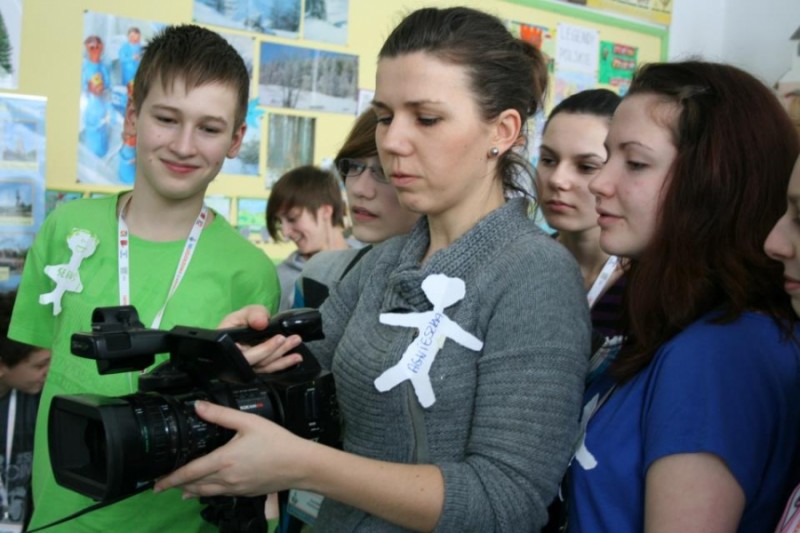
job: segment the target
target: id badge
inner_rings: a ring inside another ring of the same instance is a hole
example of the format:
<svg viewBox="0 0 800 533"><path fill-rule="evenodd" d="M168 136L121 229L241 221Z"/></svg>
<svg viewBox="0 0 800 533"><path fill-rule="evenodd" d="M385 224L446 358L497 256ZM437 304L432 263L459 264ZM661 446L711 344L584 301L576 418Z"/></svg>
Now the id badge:
<svg viewBox="0 0 800 533"><path fill-rule="evenodd" d="M22 533L22 524L18 523L11 522L4 520L0 520L0 533Z"/></svg>
<svg viewBox="0 0 800 533"><path fill-rule="evenodd" d="M292 489L290 491L289 500L287 508L288 513L296 518L309 525L313 526L317 517L321 504L324 498L320 495L307 491Z"/></svg>

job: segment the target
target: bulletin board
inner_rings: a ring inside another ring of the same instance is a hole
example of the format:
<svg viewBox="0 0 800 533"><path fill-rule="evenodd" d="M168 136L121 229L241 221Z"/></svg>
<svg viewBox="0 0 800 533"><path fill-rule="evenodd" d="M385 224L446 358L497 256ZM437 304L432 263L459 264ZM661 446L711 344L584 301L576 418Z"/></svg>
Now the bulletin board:
<svg viewBox="0 0 800 533"><path fill-rule="evenodd" d="M81 70L87 54L87 25L93 24L96 32L115 31L122 37L127 27L138 26L144 40L162 25L197 22L236 40L253 56L245 58L252 70L253 99L247 122L254 137L245 160L226 168L208 189L208 202L276 260L290 250L282 247L270 248L263 227L263 213L271 182L282 165L300 160L323 166L333 158L354 121L357 110L372 98L378 49L392 28L410 11L425 6L467 5L488 11L506 21L510 29L527 38L539 39L547 56L558 54L554 41L559 31L593 39L612 57L611 67L574 81L556 62L552 67L549 108L565 92L588 83L624 91L624 79L636 65L666 59L668 32L666 27L637 22L572 5L545 0L490 1L486 0L403 0L386 2L373 0L241 0L241 5L296 8L300 11L299 27L291 31L262 28L265 18L248 16L248 27L237 28L219 25L212 16L198 21L198 0L17 0L22 7L17 79L15 88L0 87L0 94L41 97L45 98L46 160L43 173L48 196L47 207L72 198L111 194L130 186L126 183L86 178L99 167L98 161L84 145L100 154L108 153L80 137L86 118L85 74ZM351 73L351 98L310 100L287 95L277 96L265 90L267 73L262 71L266 57L283 55L288 50L297 57L313 55L321 66L334 63ZM319 31L311 12L327 9L327 17L339 17L329 31ZM287 154L286 137L303 139L301 153ZM111 108L125 99L122 81L108 81L117 88ZM122 55L122 44L109 42L105 51ZM112 141L113 149L124 149L124 142ZM122 76L122 67L117 66L111 77ZM236 6L236 0L221 3ZM0 0L0 7L11 0Z"/></svg>

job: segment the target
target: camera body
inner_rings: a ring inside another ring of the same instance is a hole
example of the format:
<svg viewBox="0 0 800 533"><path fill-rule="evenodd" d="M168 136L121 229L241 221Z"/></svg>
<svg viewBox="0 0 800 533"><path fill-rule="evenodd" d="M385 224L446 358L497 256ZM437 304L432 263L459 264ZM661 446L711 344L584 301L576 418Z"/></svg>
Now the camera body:
<svg viewBox="0 0 800 533"><path fill-rule="evenodd" d="M232 431L204 421L195 414L194 401L205 400L266 418L302 437L337 447L340 441L340 423L333 376L321 368L311 353L302 345L296 350L303 354L304 362L288 370L272 374L255 374L236 344L256 343L278 334L300 334L305 341L322 338L321 320L317 309L291 310L271 318L269 327L261 332L247 328L212 330L177 326L168 331L144 328L133 306L97 308L92 317L92 332L73 334L71 348L73 354L97 360L99 374L142 370L154 362L155 354L168 352L171 358L140 378L138 392L120 397L110 397L93 394L60 395L53 398L48 419L50 457L55 479L60 485L99 501L110 502L132 495L158 478L222 445L234 435Z"/></svg>

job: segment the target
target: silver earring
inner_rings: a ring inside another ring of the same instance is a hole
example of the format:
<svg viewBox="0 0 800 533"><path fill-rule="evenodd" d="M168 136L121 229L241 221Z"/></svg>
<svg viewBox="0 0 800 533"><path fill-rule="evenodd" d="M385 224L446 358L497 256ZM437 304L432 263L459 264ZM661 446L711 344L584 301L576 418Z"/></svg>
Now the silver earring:
<svg viewBox="0 0 800 533"><path fill-rule="evenodd" d="M499 156L500 151L499 148L495 147L492 147L489 151L489 155L491 158L495 158Z"/></svg>

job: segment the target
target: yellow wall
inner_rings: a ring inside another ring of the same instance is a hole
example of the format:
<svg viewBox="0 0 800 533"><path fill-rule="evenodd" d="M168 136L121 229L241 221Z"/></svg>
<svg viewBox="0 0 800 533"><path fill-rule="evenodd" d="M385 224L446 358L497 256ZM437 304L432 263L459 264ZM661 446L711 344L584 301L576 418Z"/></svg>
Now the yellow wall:
<svg viewBox="0 0 800 533"><path fill-rule="evenodd" d="M114 187L77 183L78 111L83 33L83 14L85 10L124 17L172 23L192 22L193 0L24 0L19 90L10 92L47 97L47 158L46 179L48 188L85 191L114 191ZM508 2L481 0L463 0L459 2L440 0L349 0L349 43L345 46L243 33L263 40L320 48L359 56L359 87L373 89L376 64L375 58L381 43L392 28L407 11L424 6L468 5L489 11L503 18L555 28L559 21L598 27L601 39L639 46L639 62L659 60L662 55L663 42L660 38L631 30L565 16L563 8L552 8L563 13ZM297 111L298 115L317 117L314 163L334 155L354 120L353 116L329 113ZM263 178L222 176L210 185L209 194L236 197L267 197ZM520 0L530 5L548 5L540 0ZM266 131L262 135L262 146L266 146ZM231 214L235 221L235 201ZM262 157L262 174L266 158ZM224 28L219 29L232 33L237 32Z"/></svg>

